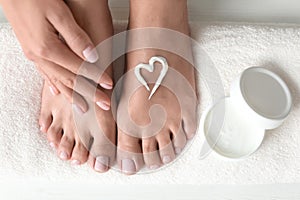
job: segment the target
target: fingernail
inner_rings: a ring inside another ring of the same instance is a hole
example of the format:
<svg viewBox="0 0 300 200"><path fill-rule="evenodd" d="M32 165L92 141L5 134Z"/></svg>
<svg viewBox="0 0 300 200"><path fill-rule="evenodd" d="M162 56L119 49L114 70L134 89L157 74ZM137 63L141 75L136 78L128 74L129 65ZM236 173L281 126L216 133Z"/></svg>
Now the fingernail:
<svg viewBox="0 0 300 200"><path fill-rule="evenodd" d="M182 148L177 148L179 147L175 148L175 152L176 154L180 154L182 150L180 149Z"/></svg>
<svg viewBox="0 0 300 200"><path fill-rule="evenodd" d="M83 52L84 57L85 57L87 62L94 63L99 59L98 53L96 49L97 48L93 48L90 46L86 48Z"/></svg>
<svg viewBox="0 0 300 200"><path fill-rule="evenodd" d="M171 157L169 156L164 156L163 159L163 163L166 164L170 162L171 162Z"/></svg>
<svg viewBox="0 0 300 200"><path fill-rule="evenodd" d="M152 170L158 169L160 167L157 165L151 165L150 168Z"/></svg>
<svg viewBox="0 0 300 200"><path fill-rule="evenodd" d="M102 102L97 102L96 104L101 108L104 110L108 111L109 109L110 111L110 106Z"/></svg>
<svg viewBox="0 0 300 200"><path fill-rule="evenodd" d="M83 113L84 115L84 112L80 107L75 104L72 104L73 110L74 110L78 113L82 115Z"/></svg>
<svg viewBox="0 0 300 200"><path fill-rule="evenodd" d="M108 89L109 90L113 88L113 86L108 84L102 83L99 85L105 89Z"/></svg>
<svg viewBox="0 0 300 200"><path fill-rule="evenodd" d="M81 164L80 161L76 160L74 160L70 163L73 165L80 165Z"/></svg>
<svg viewBox="0 0 300 200"><path fill-rule="evenodd" d="M62 160L66 160L68 157L67 153L63 152L60 153L60 157Z"/></svg>
<svg viewBox="0 0 300 200"><path fill-rule="evenodd" d="M95 167L94 167L96 171L104 172L105 171L108 169L109 159L108 157L104 156L100 156L96 158Z"/></svg>
<svg viewBox="0 0 300 200"><path fill-rule="evenodd" d="M54 88L51 86L49 86L49 89L52 95L55 96L58 94L56 93Z"/></svg>
<svg viewBox="0 0 300 200"><path fill-rule="evenodd" d="M55 148L55 144L51 142L49 145L51 146L49 147Z"/></svg>
<svg viewBox="0 0 300 200"><path fill-rule="evenodd" d="M123 160L122 160L121 164L121 168L122 172L126 173L127 174L132 174L136 172L136 168L134 163L133 160L129 159L125 159Z"/></svg>
<svg viewBox="0 0 300 200"><path fill-rule="evenodd" d="M44 132L44 126L42 126L44 125L40 126L40 131Z"/></svg>

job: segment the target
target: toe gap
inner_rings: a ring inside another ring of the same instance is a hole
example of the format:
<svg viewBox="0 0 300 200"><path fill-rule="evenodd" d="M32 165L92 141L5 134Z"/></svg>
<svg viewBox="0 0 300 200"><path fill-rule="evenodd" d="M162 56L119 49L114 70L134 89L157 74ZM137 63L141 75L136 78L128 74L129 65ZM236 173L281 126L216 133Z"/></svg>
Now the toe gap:
<svg viewBox="0 0 300 200"><path fill-rule="evenodd" d="M90 151L94 142L94 137L91 137L87 147L88 151Z"/></svg>

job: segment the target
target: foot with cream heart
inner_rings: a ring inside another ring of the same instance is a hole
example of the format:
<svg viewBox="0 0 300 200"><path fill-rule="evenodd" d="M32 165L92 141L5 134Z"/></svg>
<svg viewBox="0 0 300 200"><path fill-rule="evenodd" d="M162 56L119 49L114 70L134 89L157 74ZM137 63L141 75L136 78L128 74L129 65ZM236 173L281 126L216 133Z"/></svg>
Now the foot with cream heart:
<svg viewBox="0 0 300 200"><path fill-rule="evenodd" d="M133 174L140 170L145 164L149 169L156 169L165 164L172 162L185 146L187 141L193 137L196 131L196 112L197 98L195 90L195 76L193 63L191 63L192 51L189 41L189 29L187 15L187 8L186 1L182 0L167 0L163 1L159 0L131 0L131 9L128 42L127 66L123 81L123 89L117 112L118 138L118 146L117 159L121 170L126 174ZM168 49L159 48L159 45L165 43ZM148 44L154 44L153 48L149 48ZM158 43L157 47L154 43Z"/></svg>

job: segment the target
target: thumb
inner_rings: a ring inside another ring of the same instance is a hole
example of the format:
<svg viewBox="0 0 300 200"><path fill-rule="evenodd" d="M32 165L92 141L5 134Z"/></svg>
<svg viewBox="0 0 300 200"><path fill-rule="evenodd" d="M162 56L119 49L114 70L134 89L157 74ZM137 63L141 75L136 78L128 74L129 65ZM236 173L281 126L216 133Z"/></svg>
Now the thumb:
<svg viewBox="0 0 300 200"><path fill-rule="evenodd" d="M98 52L97 51L89 36L86 33L77 23L74 18L70 10L65 3L62 2L61 5L60 9L56 10L55 13L49 14L48 19L50 22L54 27L61 35L71 50L84 60L91 63L95 63L99 58Z"/></svg>

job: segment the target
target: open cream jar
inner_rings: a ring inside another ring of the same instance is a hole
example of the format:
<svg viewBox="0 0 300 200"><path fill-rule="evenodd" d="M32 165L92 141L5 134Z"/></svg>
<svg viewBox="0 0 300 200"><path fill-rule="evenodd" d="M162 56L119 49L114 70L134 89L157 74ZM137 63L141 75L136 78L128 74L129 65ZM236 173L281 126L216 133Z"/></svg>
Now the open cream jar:
<svg viewBox="0 0 300 200"><path fill-rule="evenodd" d="M235 159L246 157L255 152L259 147L264 139L265 131L269 129L274 129L280 126L287 117L291 110L292 104L292 100L290 92L287 86L279 76L269 70L259 67L254 67L246 69L231 85L230 97L222 99L214 105L207 109L202 116L200 123L201 131L206 141L211 149L218 154L224 157Z"/></svg>

